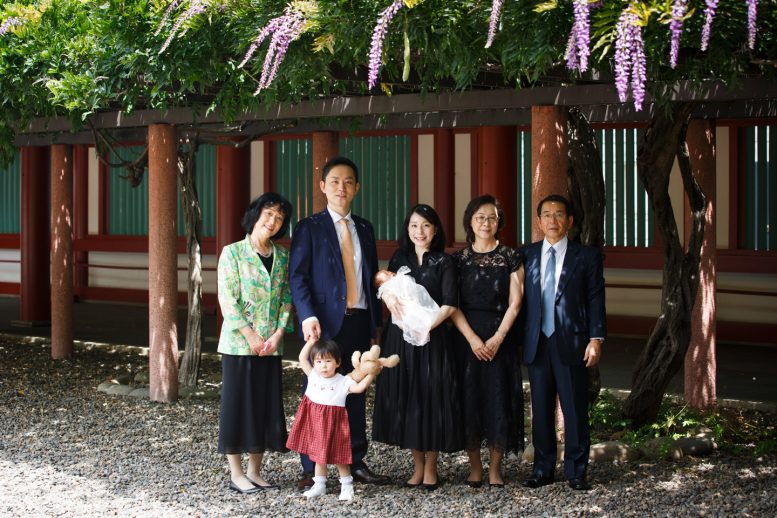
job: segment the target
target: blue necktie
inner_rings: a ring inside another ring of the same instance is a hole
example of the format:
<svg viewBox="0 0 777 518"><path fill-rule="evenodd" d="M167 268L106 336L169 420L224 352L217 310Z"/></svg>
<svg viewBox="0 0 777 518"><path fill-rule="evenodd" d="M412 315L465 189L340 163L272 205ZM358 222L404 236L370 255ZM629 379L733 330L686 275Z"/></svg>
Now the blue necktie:
<svg viewBox="0 0 777 518"><path fill-rule="evenodd" d="M547 263L544 279L544 286L542 294L542 331L545 336L550 337L553 333L555 329L555 319L554 315L555 297L555 281L556 261L554 248L550 247L548 252L550 256Z"/></svg>

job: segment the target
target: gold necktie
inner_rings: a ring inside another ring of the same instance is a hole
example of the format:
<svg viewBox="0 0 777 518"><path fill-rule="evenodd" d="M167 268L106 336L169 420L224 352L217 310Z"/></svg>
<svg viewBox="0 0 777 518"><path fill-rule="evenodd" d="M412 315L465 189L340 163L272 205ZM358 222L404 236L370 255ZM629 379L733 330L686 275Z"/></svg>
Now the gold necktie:
<svg viewBox="0 0 777 518"><path fill-rule="evenodd" d="M347 218L343 218L338 222L343 225L343 229L341 247L341 251L346 283L346 307L350 309L356 304L358 295L357 290L357 284L354 260L354 250L351 232L349 228Z"/></svg>

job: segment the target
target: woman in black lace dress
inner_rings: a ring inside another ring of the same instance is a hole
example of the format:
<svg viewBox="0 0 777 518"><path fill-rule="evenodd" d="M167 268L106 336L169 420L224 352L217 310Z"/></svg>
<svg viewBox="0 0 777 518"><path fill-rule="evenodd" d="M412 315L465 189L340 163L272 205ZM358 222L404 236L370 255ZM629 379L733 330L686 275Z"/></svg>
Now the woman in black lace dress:
<svg viewBox="0 0 777 518"><path fill-rule="evenodd" d="M459 382L464 420L465 447L470 461L470 473L465 483L472 487L480 487L483 479L483 466L480 454L481 443L485 441L489 449L489 463L488 480L491 487L502 487L504 483L501 470L504 452L517 452L523 449L524 436L522 383L516 332L512 329L519 312L523 291L524 272L520 256L514 249L499 243L498 236L505 223L503 209L492 195L484 195L472 200L465 211L464 225L470 246L453 254L459 272L459 309L452 318L459 332L456 346Z"/></svg>
<svg viewBox="0 0 777 518"><path fill-rule="evenodd" d="M456 309L457 299L456 268L451 257L444 252L445 235L437 213L428 205L420 204L412 208L404 223L398 249L390 260L388 269L394 273L402 266L408 267L416 283L424 287L442 310L432 326L429 342L419 347L404 341L402 329L390 321L384 329L382 340L382 357L397 353L402 360L396 368L384 370L377 378L373 422L373 440L412 450L414 473L404 485L432 490L438 486L437 462L439 451L451 452L463 450L462 427L451 332L444 323ZM385 303L393 315L403 310L389 298Z"/></svg>

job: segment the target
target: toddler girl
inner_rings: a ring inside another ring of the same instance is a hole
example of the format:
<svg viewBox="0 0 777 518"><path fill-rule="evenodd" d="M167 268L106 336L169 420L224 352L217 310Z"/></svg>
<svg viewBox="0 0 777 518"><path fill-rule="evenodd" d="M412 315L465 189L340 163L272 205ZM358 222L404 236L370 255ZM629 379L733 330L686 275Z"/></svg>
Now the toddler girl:
<svg viewBox="0 0 777 518"><path fill-rule="evenodd" d="M310 341L305 344L299 355L299 362L304 372L308 377L307 389L297 410L295 418L287 443L289 449L308 455L315 463L314 486L303 494L308 498L320 497L326 493L327 464L335 464L340 474L341 490L338 500L351 500L353 496L353 480L350 469L352 461L349 423L345 403L348 393L362 393L367 389L375 377L369 374L357 384L350 376L344 376L336 372L341 363L340 349L336 343L330 340Z"/></svg>

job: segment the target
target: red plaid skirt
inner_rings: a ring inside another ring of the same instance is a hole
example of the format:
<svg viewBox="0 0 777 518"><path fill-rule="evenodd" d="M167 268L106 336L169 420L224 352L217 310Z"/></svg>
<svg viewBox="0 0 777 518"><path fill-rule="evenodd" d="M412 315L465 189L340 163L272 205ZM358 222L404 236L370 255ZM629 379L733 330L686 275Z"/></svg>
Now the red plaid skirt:
<svg viewBox="0 0 777 518"><path fill-rule="evenodd" d="M352 456L349 425L347 411L345 407L318 404L311 401L307 396L304 396L297 410L294 421L286 445L291 450L308 455L311 460L320 464L352 464Z"/></svg>

